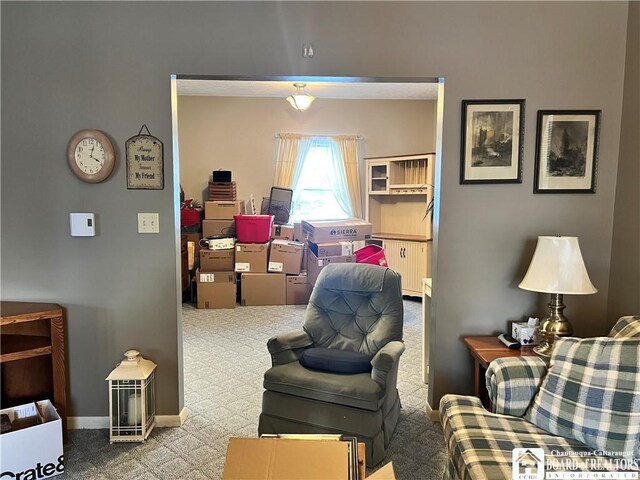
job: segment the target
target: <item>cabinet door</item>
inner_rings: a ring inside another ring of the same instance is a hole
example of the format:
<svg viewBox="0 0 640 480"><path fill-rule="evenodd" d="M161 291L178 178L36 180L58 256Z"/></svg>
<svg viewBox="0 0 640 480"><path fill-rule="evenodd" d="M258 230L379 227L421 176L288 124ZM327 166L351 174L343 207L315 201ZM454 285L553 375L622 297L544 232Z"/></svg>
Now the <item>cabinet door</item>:
<svg viewBox="0 0 640 480"><path fill-rule="evenodd" d="M398 272L402 278L402 295L417 296L421 296L421 284L422 278L425 278L427 273L427 242L420 242L389 240L385 240L383 244L387 261L389 267Z"/></svg>
<svg viewBox="0 0 640 480"><path fill-rule="evenodd" d="M368 194L389 194L389 162L384 161L380 162L368 162Z"/></svg>

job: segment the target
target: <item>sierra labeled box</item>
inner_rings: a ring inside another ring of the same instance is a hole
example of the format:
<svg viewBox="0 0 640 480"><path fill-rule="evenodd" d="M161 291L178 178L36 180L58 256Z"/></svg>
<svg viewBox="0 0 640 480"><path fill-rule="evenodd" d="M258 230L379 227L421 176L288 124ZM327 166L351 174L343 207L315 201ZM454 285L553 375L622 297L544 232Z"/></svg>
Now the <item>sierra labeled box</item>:
<svg viewBox="0 0 640 480"><path fill-rule="evenodd" d="M206 219L202 221L202 234L203 238L211 237L215 237L226 236L235 237L235 219L212 219L208 220Z"/></svg>
<svg viewBox="0 0 640 480"><path fill-rule="evenodd" d="M212 309L235 308L236 304L236 288L235 273L231 271L227 272L204 272L199 269L196 272L197 296L197 309Z"/></svg>
<svg viewBox="0 0 640 480"><path fill-rule="evenodd" d="M249 243L237 243L235 249L236 249L235 268L236 272L267 273L267 261L270 242L261 244Z"/></svg>
<svg viewBox="0 0 640 480"><path fill-rule="evenodd" d="M214 272L233 271L235 264L235 249L231 248L231 249L212 250L206 249L200 249L200 270L204 272Z"/></svg>
<svg viewBox="0 0 640 480"><path fill-rule="evenodd" d="M303 220L302 223L303 236L309 241L317 244L322 243L328 243L342 241L354 241L370 239L372 231L372 225L364 220L355 218L350 219L330 220Z"/></svg>
<svg viewBox="0 0 640 480"><path fill-rule="evenodd" d="M307 272L308 280L311 285L315 285L316 281L321 270L327 265L331 263L355 263L356 261L355 255L336 256L319 258L309 249L307 252Z"/></svg>
<svg viewBox="0 0 640 480"><path fill-rule="evenodd" d="M235 215L244 213L244 201L209 201L205 202L205 220L216 219L222 219L233 220Z"/></svg>
<svg viewBox="0 0 640 480"><path fill-rule="evenodd" d="M8 415L12 425L12 431L3 433L0 439L0 458L2 462L1 470L3 478L34 478L43 479L64 473L62 429L62 421L55 408L49 400L45 400L1 410L0 413ZM26 427L20 429L21 424Z"/></svg>
<svg viewBox="0 0 640 480"><path fill-rule="evenodd" d="M286 291L286 305L302 305L307 304L312 293L313 287L308 281L307 274L303 275L287 275L286 280L287 280Z"/></svg>
<svg viewBox="0 0 640 480"><path fill-rule="evenodd" d="M303 243L284 240L273 240L271 243L269 256L268 267L268 272L291 274L296 275L300 274L303 254L305 245Z"/></svg>
<svg viewBox="0 0 640 480"><path fill-rule="evenodd" d="M241 278L241 305L246 306L273 305L286 305L286 275L277 273L242 273Z"/></svg>

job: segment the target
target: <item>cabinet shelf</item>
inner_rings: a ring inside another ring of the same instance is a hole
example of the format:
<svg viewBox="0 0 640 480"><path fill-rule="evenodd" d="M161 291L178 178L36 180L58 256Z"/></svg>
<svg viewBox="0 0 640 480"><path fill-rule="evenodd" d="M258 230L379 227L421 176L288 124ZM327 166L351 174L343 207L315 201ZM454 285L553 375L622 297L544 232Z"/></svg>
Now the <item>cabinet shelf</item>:
<svg viewBox="0 0 640 480"><path fill-rule="evenodd" d="M1 350L0 363L31 358L37 356L51 354L52 350L50 338L41 336L23 335L2 335L0 345Z"/></svg>

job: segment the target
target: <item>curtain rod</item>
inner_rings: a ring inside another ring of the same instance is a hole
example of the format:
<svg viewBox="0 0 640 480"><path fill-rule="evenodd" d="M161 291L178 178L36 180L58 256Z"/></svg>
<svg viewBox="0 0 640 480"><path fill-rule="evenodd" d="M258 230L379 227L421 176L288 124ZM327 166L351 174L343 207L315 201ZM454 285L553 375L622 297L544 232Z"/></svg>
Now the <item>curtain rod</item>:
<svg viewBox="0 0 640 480"><path fill-rule="evenodd" d="M359 140L364 140L367 138L359 135L341 134L332 134L326 135L328 134L316 135L305 134L291 133L275 133L274 138L278 139L288 135L293 135L305 138L316 137L351 137L355 138Z"/></svg>

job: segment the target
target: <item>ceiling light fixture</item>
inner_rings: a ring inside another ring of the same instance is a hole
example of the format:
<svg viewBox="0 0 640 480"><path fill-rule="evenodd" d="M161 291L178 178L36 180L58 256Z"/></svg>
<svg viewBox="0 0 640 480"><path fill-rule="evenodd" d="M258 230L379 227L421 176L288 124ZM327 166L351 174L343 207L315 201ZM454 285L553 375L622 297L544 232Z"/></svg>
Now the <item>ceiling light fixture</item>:
<svg viewBox="0 0 640 480"><path fill-rule="evenodd" d="M303 83L294 83L293 85L296 89L295 93L287 97L286 99L292 107L301 112L307 110L311 104L316 98L303 91L307 84Z"/></svg>

